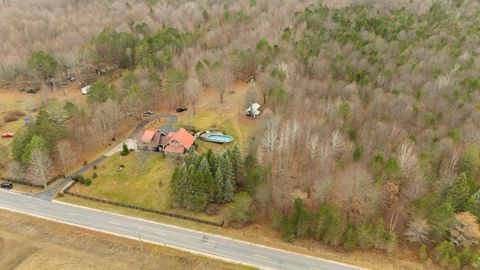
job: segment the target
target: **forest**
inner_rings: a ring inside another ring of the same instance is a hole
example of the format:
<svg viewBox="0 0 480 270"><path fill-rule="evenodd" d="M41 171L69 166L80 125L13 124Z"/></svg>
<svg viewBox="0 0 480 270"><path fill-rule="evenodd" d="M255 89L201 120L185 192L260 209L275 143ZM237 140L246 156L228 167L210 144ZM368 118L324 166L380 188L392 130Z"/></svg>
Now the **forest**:
<svg viewBox="0 0 480 270"><path fill-rule="evenodd" d="M0 4L0 34L10 38L0 46L0 86L13 88L28 81L49 89L55 88L55 81L67 74L74 74L84 83L94 83L86 105L50 100L38 113L37 121L14 138L13 149L14 165L7 165L18 174L39 173L38 163L46 163L51 170L65 171L91 150L104 146L139 120L144 109L165 107L171 109L181 103L194 107L204 87L215 89L219 103L223 102L225 93L234 81L255 78L255 87L248 91L246 100L259 100L266 108L248 145L221 153L195 153L179 162L172 176L174 206L197 211L211 211L211 204L232 202L229 220L236 227L267 221L288 243L300 239L314 239L342 251L377 249L393 255L400 249L413 249L422 263L429 260L447 269L480 269L479 230L480 206L480 82L479 72L480 60L480 3L474 0L410 1L294 1L287 0L170 1L62 1L58 7L37 0L35 13L27 13L24 4L6 0ZM96 69L124 72L116 83L96 79ZM58 15L67 12L87 15L74 22ZM3 14L23 17L11 25ZM106 12L94 26L90 18L102 11ZM79 153L75 160L65 153L72 149ZM26 43L25 48L17 49L16 43Z"/></svg>

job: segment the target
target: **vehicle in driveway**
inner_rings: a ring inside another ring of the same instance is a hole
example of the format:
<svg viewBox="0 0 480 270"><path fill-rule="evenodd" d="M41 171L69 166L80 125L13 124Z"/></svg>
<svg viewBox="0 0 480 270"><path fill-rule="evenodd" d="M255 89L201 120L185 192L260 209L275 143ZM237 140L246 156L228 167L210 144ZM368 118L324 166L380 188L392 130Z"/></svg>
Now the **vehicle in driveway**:
<svg viewBox="0 0 480 270"><path fill-rule="evenodd" d="M146 111L142 114L147 117L155 114L154 113L154 112L150 110L148 111Z"/></svg>
<svg viewBox="0 0 480 270"><path fill-rule="evenodd" d="M176 108L176 112L180 113L181 112L187 111L187 108L185 106L181 106Z"/></svg>
<svg viewBox="0 0 480 270"><path fill-rule="evenodd" d="M13 184L9 183L2 183L1 185L0 183L0 188L5 189L11 189L13 188Z"/></svg>
<svg viewBox="0 0 480 270"><path fill-rule="evenodd" d="M14 137L14 133L5 133L1 135L1 138L13 138Z"/></svg>
<svg viewBox="0 0 480 270"><path fill-rule="evenodd" d="M22 92L24 92L32 94L36 93L40 90L39 87L26 87L22 89Z"/></svg>

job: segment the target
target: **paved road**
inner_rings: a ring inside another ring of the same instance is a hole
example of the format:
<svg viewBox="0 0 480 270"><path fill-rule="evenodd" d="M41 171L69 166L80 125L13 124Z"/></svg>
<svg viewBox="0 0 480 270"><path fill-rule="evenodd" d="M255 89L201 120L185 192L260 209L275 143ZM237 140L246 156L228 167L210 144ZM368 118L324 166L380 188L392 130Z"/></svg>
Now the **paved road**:
<svg viewBox="0 0 480 270"><path fill-rule="evenodd" d="M0 208L16 211L73 225L80 226L135 239L141 237L142 241L165 245L194 253L215 257L219 259L246 264L265 269L321 270L351 270L360 268L335 262L261 246L232 239L182 228L148 221L97 210L27 196L4 191L0 191Z"/></svg>

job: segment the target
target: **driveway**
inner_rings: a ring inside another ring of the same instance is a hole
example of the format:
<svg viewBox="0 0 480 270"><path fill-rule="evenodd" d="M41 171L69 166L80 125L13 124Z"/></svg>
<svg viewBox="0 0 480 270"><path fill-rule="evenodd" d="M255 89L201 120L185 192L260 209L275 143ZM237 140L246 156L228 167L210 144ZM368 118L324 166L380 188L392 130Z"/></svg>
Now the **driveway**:
<svg viewBox="0 0 480 270"><path fill-rule="evenodd" d="M160 129L163 133L167 133L173 131L177 131L173 127L176 123L178 119L176 115L168 114L157 114L159 115L154 115L146 119L139 124L137 126L130 134L126 140L122 142L106 153L98 158L88 163L78 170L71 175L73 176L80 175L97 165L109 157L117 153L122 151L124 142L128 147L130 149L136 149L136 142L137 138L143 131L146 126L153 121L163 118L169 119L169 121L161 126ZM32 195L32 196L43 199L47 200L51 200L61 187L73 180L68 176L57 185L46 190Z"/></svg>

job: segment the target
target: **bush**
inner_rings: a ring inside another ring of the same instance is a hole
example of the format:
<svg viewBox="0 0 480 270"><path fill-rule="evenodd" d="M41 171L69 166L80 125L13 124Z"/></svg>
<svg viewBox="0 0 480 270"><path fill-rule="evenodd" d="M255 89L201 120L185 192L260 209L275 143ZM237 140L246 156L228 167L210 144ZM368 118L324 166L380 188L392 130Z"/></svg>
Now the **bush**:
<svg viewBox="0 0 480 270"><path fill-rule="evenodd" d="M127 145L124 143L122 147L122 150L120 154L123 156L127 156L129 154L130 150L129 150Z"/></svg>
<svg viewBox="0 0 480 270"><path fill-rule="evenodd" d="M5 122L11 122L16 121L21 117L25 115L26 114L20 111L9 111L4 117Z"/></svg>
<svg viewBox="0 0 480 270"><path fill-rule="evenodd" d="M425 244L422 244L419 249L419 258L421 262L425 262L428 258L427 248L426 248Z"/></svg>
<svg viewBox="0 0 480 270"><path fill-rule="evenodd" d="M98 177L97 173L95 173L97 172L93 173L92 178L94 179Z"/></svg>
<svg viewBox="0 0 480 270"><path fill-rule="evenodd" d="M232 224L239 227L244 225L253 220L254 214L253 204L253 200L248 193L244 192L240 192L234 196L233 201L230 206L227 216L227 221Z"/></svg>
<svg viewBox="0 0 480 270"><path fill-rule="evenodd" d="M97 169L97 165L94 165L93 168L95 171Z"/></svg>

